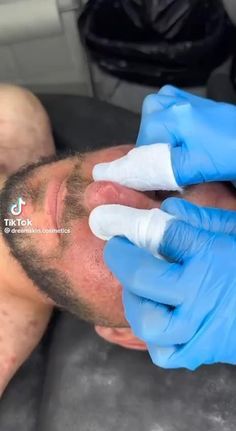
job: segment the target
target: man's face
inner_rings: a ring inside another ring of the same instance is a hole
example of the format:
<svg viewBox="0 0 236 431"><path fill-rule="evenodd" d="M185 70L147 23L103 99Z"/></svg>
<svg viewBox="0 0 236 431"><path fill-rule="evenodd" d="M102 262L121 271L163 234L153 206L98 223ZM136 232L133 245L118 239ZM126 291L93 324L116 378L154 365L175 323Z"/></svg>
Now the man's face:
<svg viewBox="0 0 236 431"><path fill-rule="evenodd" d="M161 205L158 199L120 187L119 192L109 183L92 184L92 169L95 163L109 161L119 158L130 150L131 146L120 146L58 160L45 161L40 165L33 165L9 178L1 194L1 223L4 218L29 219L32 223L32 228L41 230L50 229L69 229L70 233L66 234L58 233L19 233L5 234L5 238L9 245L13 254L21 264L30 279L58 305L69 310L85 319L104 326L127 326L123 311L122 300L122 289L119 283L104 264L103 259L104 242L95 237L90 230L88 223L88 217L90 210L98 204L109 203L119 203L140 208L150 208ZM210 193L212 201L217 198L220 185L215 186L211 185L207 193L203 190L201 198L194 187L190 193L190 200L209 205ZM27 203L22 208L22 213L18 216L13 216L8 209L15 203L20 196ZM224 200L230 192L224 189ZM212 205L218 206L215 201Z"/></svg>

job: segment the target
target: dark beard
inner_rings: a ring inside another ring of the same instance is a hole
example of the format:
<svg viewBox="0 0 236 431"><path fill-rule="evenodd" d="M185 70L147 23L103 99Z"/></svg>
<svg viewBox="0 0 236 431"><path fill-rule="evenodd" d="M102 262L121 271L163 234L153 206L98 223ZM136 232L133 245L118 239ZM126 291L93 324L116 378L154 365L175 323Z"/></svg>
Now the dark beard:
<svg viewBox="0 0 236 431"><path fill-rule="evenodd" d="M9 209L13 202L20 196L27 201L28 199L33 203L44 197L45 189L42 182L40 190L32 190L30 183L30 179L33 175L35 170L42 166L51 164L64 159L68 159L68 156L62 155L57 155L47 158L43 158L39 162L25 166L16 173L9 177L0 193L0 226L4 240L10 248L11 255L18 261L28 277L38 289L54 301L58 306L66 309L83 319L92 322L96 321L93 311L74 293L69 280L63 273L50 267L49 264L45 264L44 260L32 245L31 234L8 234L4 232L5 225L3 219L10 218L14 218L11 214L9 215ZM80 167L83 156L77 155L72 157L77 159L75 166L67 182L68 193L65 199L65 208L63 216L63 221L66 226L70 226L73 220L88 215L81 204L83 192L87 184L80 175ZM26 189L25 184L27 184L27 191ZM66 235L61 236L66 238Z"/></svg>

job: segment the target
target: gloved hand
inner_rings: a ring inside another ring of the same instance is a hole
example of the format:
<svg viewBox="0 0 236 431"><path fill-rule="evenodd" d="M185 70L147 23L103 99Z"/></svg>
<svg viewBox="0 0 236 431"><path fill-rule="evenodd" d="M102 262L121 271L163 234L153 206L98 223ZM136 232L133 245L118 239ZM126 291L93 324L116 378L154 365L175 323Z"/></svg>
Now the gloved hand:
<svg viewBox="0 0 236 431"><path fill-rule="evenodd" d="M138 190L179 190L181 186L204 182L236 179L236 107L232 105L213 101L195 96L171 86L165 86L156 94L147 96L143 104L141 123L136 148L119 160L95 166L93 174L95 180L111 180Z"/></svg>
<svg viewBox="0 0 236 431"><path fill-rule="evenodd" d="M192 370L201 365L219 362L236 364L236 216L236 212L199 207L177 198L170 198L163 202L162 210L153 210L156 216L145 217L142 211L120 206L108 205L96 208L90 216L90 224L95 234L107 239L116 235L121 235L122 224L126 226L124 234L133 244L125 238L115 237L108 242L105 248L105 261L124 287L123 296L126 317L136 335L147 343L149 352L154 363L165 368L175 368L184 367ZM153 256L154 242L157 250L167 260L161 260ZM138 242L147 249L137 247ZM165 213L171 213L172 217Z"/></svg>

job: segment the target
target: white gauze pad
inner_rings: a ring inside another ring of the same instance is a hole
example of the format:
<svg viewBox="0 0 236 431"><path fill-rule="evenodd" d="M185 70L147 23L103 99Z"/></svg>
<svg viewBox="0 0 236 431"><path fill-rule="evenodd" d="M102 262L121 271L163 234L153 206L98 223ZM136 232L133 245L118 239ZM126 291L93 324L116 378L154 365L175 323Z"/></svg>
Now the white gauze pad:
<svg viewBox="0 0 236 431"><path fill-rule="evenodd" d="M131 208L126 206L118 205L103 205L94 209L91 213L89 219L89 225L94 235L103 240L108 240L115 236L123 236L139 247L146 249L154 255L160 257L158 250L164 234L169 222L175 218L172 216L159 209L144 210Z"/></svg>
<svg viewBox="0 0 236 431"><path fill-rule="evenodd" d="M182 191L182 189L176 182L172 167L171 158L171 150L169 144L154 144L150 145L146 145L134 148L126 155L121 158L109 163L102 163L95 166L93 170L93 177L95 181L113 181L125 186L141 191L167 190Z"/></svg>

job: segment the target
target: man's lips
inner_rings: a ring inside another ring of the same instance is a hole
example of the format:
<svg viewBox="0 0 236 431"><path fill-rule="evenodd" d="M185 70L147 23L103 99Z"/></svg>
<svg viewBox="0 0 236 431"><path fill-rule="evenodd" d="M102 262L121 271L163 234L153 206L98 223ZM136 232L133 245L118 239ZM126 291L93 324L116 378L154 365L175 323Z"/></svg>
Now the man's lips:
<svg viewBox="0 0 236 431"><path fill-rule="evenodd" d="M51 181L48 187L46 195L46 202L45 204L46 208L46 212L51 215L52 220L53 228L58 229L60 228L60 222L63 208L64 204L64 198L66 191L66 178L59 179L57 178Z"/></svg>

